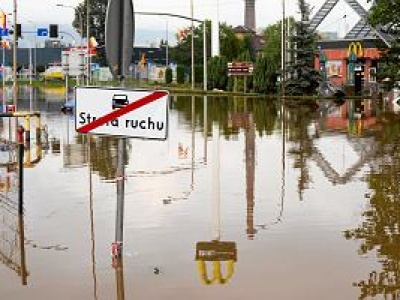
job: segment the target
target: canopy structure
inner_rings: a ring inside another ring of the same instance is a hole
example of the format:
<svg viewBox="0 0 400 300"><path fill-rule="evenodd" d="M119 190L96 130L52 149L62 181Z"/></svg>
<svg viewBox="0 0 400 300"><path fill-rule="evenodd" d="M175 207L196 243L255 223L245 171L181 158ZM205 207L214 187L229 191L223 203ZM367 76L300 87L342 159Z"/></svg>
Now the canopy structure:
<svg viewBox="0 0 400 300"><path fill-rule="evenodd" d="M389 48L394 37L389 34L384 32L382 26L378 26L372 27L368 22L368 11L356 0L344 0L358 15L360 19L352 29L346 34L345 39L353 39L376 38L380 38ZM329 14L332 10L337 4L341 0L326 0L322 6L313 17L310 22L310 30L315 31L318 27ZM375 6L375 2L374 0L371 7Z"/></svg>

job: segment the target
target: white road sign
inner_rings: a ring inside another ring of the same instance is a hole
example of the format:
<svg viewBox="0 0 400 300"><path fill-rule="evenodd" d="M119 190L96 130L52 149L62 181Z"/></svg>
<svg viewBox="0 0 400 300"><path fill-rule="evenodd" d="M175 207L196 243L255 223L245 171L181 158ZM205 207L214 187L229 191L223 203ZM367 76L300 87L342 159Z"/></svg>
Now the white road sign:
<svg viewBox="0 0 400 300"><path fill-rule="evenodd" d="M82 133L130 137L135 138L166 140L168 132L168 103L169 95L167 91L132 90L112 88L84 87L77 87L75 90L75 123L76 131Z"/></svg>

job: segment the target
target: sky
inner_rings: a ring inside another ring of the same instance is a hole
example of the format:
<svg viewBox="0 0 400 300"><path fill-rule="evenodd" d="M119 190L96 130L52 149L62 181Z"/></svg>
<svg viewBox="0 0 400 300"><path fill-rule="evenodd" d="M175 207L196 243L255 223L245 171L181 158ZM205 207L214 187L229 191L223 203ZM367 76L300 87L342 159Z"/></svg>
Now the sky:
<svg viewBox="0 0 400 300"><path fill-rule="evenodd" d="M149 12L172 13L187 16L191 15L190 3L193 2L194 17L198 19L217 19L217 3L219 3L219 20L233 26L243 25L244 21L244 0L160 0L155 1L143 0L133 0L134 10L139 12ZM74 17L74 10L71 8L63 8L55 6L60 3L64 5L75 6L83 1L81 0L17 0L18 18L18 23L40 26L46 26L49 24L58 24L67 31L71 31L71 35L76 36L70 25ZM329 16L320 26L318 30L329 31L337 31L340 35L344 35L345 31L350 29L357 22L359 18L346 3L345 0L340 0ZM174 36L178 29L191 25L189 21L171 18L156 16L137 16L135 22L137 30L142 29L150 29L168 32L168 36ZM282 13L282 0L256 0L256 22L257 28L264 28L280 20ZM286 0L286 14L298 17L297 0ZM14 0L1 0L0 5L0 9L10 14L13 10L13 4ZM311 16L322 6L325 0L306 0L313 8ZM367 0L358 0L361 5L368 9Z"/></svg>

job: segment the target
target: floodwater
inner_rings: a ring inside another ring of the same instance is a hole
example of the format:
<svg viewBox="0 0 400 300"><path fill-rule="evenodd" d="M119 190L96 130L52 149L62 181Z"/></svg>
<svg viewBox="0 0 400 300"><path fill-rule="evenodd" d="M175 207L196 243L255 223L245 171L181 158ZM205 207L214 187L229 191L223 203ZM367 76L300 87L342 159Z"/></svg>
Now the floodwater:
<svg viewBox="0 0 400 300"><path fill-rule="evenodd" d="M6 144L14 122L4 118L1 123L0 216L0 299L117 299L150 300L203 299L304 300L400 299L400 116L393 101L349 101L337 104L325 102L317 108L282 107L265 99L212 97L170 96L169 137L165 142L127 139L123 259L112 261L111 246L115 239L117 188L116 179L118 140L112 137L84 136L76 133L73 116L60 114L65 90L20 88L19 108L41 110L41 140L36 139L33 121L30 151L25 150L24 187L24 216L18 217L16 201L18 177L15 170L16 150Z"/></svg>

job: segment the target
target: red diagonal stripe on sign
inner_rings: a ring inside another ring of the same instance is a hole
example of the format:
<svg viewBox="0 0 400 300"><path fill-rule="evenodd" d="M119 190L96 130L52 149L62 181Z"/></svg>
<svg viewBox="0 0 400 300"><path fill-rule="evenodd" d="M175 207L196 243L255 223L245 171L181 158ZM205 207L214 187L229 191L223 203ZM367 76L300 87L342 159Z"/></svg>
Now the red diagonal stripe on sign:
<svg viewBox="0 0 400 300"><path fill-rule="evenodd" d="M87 133L94 129L114 120L119 117L141 107L142 107L163 97L167 95L165 92L156 91L124 107L114 111L95 120L94 121L79 128L76 130L81 133Z"/></svg>

